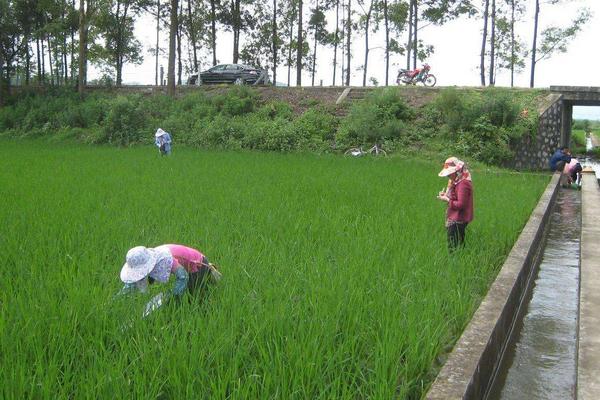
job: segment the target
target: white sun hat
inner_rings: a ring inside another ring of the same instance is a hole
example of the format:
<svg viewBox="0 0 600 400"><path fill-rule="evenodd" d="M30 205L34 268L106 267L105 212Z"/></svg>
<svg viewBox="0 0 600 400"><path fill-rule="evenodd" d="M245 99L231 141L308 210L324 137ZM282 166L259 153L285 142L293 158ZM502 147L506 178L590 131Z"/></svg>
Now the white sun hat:
<svg viewBox="0 0 600 400"><path fill-rule="evenodd" d="M143 246L138 246L128 250L126 257L126 262L123 266L120 275L121 280L125 283L132 283L137 282L144 278L152 271L156 264L158 257L154 249L147 248Z"/></svg>
<svg viewBox="0 0 600 400"><path fill-rule="evenodd" d="M445 162L443 166L443 169L439 172L438 176L441 177L445 177L449 175L462 169L464 165L464 162L455 157L449 157Z"/></svg>
<svg viewBox="0 0 600 400"><path fill-rule="evenodd" d="M155 137L159 137L165 134L166 134L166 132L160 128L158 128L155 134Z"/></svg>

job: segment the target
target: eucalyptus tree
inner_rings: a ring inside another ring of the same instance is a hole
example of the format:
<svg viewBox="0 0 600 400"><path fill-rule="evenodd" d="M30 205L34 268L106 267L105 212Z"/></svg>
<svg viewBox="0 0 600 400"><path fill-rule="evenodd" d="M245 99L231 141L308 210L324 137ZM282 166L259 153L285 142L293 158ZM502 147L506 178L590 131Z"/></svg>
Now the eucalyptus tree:
<svg viewBox="0 0 600 400"><path fill-rule="evenodd" d="M210 8L210 12L209 17L211 29L210 32L210 40L212 52L212 64L213 66L217 65L216 50L216 45L217 31L216 27L218 16L218 11L221 7L220 0L209 0Z"/></svg>
<svg viewBox="0 0 600 400"><path fill-rule="evenodd" d="M232 58L233 63L237 63L239 58L240 48L240 39L242 33L246 33L254 29L256 22L253 14L251 11L251 6L257 2L253 0L229 0L229 4L223 4L221 11L221 21L225 29L232 32L233 36L233 53Z"/></svg>
<svg viewBox="0 0 600 400"><path fill-rule="evenodd" d="M313 54L311 58L311 85L314 86L317 60L317 50L318 44L327 44L329 37L326 29L327 23L325 12L328 10L328 4L322 0L316 0L314 9L312 9L308 25L313 35Z"/></svg>
<svg viewBox="0 0 600 400"><path fill-rule="evenodd" d="M403 54L406 50L402 44L394 38L397 37L404 31L407 23L409 3L404 0L382 0L380 4L380 9L379 11L382 15L385 33L385 52L386 56L385 77L385 86L389 85L389 77L390 53Z"/></svg>
<svg viewBox="0 0 600 400"><path fill-rule="evenodd" d="M409 11L409 37L407 43L407 68L410 68L411 55L412 56L413 68L417 68L417 60L423 60L433 52L433 46L426 45L420 40L418 35L420 30L432 24L441 25L449 21L464 15L469 16L473 16L476 10L471 0L410 0ZM422 27L419 23L423 22Z"/></svg>
<svg viewBox="0 0 600 400"><path fill-rule="evenodd" d="M346 13L347 11L346 20L346 55L346 67L345 65L346 70L345 85L350 87L350 81L351 67L350 69L351 61L351 37L353 24L352 17L352 0L347 0Z"/></svg>
<svg viewBox="0 0 600 400"><path fill-rule="evenodd" d="M510 86L514 86L514 73L520 71L525 67L525 58L527 54L524 43L515 32L515 22L521 18L525 11L524 3L520 0L504 0L502 1L496 1L496 8L491 14L492 28L492 34L489 41L490 49L490 58L489 79L490 85L495 84L497 74L499 70L505 70L510 71Z"/></svg>
<svg viewBox="0 0 600 400"><path fill-rule="evenodd" d="M338 47L341 41L342 33L340 30L340 0L334 0L335 13L336 17L335 28L334 32L330 33L330 43L334 46L333 65L333 71L332 86L335 86L336 82L337 59Z"/></svg>
<svg viewBox="0 0 600 400"><path fill-rule="evenodd" d="M134 35L134 27L135 19L143 9L149 6L149 0L97 0L97 16L95 20L95 26L103 40L103 43L96 43L91 46L90 50L94 62L101 66L114 69L116 77L116 85L120 86L122 82L122 70L125 63L139 64L143 61L142 48L141 44Z"/></svg>
<svg viewBox="0 0 600 400"><path fill-rule="evenodd" d="M23 32L17 21L15 5L14 1L4 0L0 0L0 106L4 101L6 88L10 86L10 78L13 62L20 51L23 43Z"/></svg>
<svg viewBox="0 0 600 400"><path fill-rule="evenodd" d="M586 8L580 9L574 20L566 27L549 26L542 31L541 43L538 48L538 29L540 10L540 0L535 0L534 23L534 28L533 41L531 49L531 64L530 85L533 89L535 82L535 70L537 63L552 56L555 52L562 53L567 51L568 43L581 31L583 27L590 19L592 15L589 9ZM548 0L544 5L551 5L560 4L562 0Z"/></svg>
<svg viewBox="0 0 600 400"><path fill-rule="evenodd" d="M80 95L84 92L87 79L88 61L92 58L91 49L94 45L100 33L96 22L99 15L99 10L103 5L100 0L79 0L79 46L78 69L78 80L77 84ZM43 57L42 59L42 69L43 67Z"/></svg>
<svg viewBox="0 0 600 400"><path fill-rule="evenodd" d="M527 53L524 42L520 40L518 36L514 34L513 28L512 17L506 14L499 14L496 19L496 38L495 43L496 53L494 69L495 74L502 70L506 70L510 72L510 86L514 87L514 73L524 70L525 64L525 57Z"/></svg>
<svg viewBox="0 0 600 400"><path fill-rule="evenodd" d="M293 52L296 48L296 42L294 39L294 30L297 17L297 0L291 0L282 4L286 7L279 7L279 12L282 16L281 21L278 26L279 30L278 38L282 43L282 51L287 55L282 60L284 65L287 66L287 86L291 86L291 73L292 67L295 63L293 56Z"/></svg>
<svg viewBox="0 0 600 400"><path fill-rule="evenodd" d="M367 75L368 65L368 60L370 48L369 47L369 33L373 30L374 34L378 29L378 23L372 24L372 18L374 11L377 6L376 0L357 0L357 3L363 13L360 16L359 23L359 27L360 31L364 34L365 44L364 58L363 71L363 79L362 86L366 86Z"/></svg>
<svg viewBox="0 0 600 400"><path fill-rule="evenodd" d="M175 96L175 65L176 47L175 49L178 24L178 0L170 0L170 18L169 41L168 66L167 87L167 94L171 96Z"/></svg>
<svg viewBox="0 0 600 400"><path fill-rule="evenodd" d="M302 55L302 50L304 46L303 35L303 0L298 0L298 21L296 45L296 85L301 87L301 75L303 67Z"/></svg>

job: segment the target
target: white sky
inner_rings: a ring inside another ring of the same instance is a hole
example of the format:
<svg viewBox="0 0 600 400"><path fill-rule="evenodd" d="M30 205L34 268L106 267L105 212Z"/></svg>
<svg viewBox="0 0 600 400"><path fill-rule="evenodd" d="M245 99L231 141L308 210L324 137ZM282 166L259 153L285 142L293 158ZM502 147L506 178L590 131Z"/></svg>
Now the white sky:
<svg viewBox="0 0 600 400"><path fill-rule="evenodd" d="M582 7L588 7L593 13L592 20L568 47L567 53L555 55L551 58L537 63L535 87L547 87L551 85L600 86L600 76L597 72L600 59L598 42L600 38L600 0L564 0L562 5L542 5L540 16L540 32L549 25L567 26ZM482 22L480 18L462 18L440 26L429 26L420 31L419 35L425 43L434 45L436 52L426 61L431 65L439 86L478 86L480 82L478 65L481 42ZM368 69L368 77L374 77L382 84L385 78L384 38L383 31L370 36L371 48ZM145 51L142 65L125 65L123 73L124 83L154 84L154 57ZM333 49L319 46L317 50L317 63L316 84L322 79L325 85L331 85ZM364 51L364 39L355 35L353 39L353 50L351 85L362 85L362 70L356 70L363 65ZM136 35L146 49L153 47L155 40L155 23L150 16L142 16L136 24ZM529 48L532 40L534 0L527 0L527 14L516 26L517 32ZM232 63L232 37L230 33L219 32L217 38L217 57L220 63ZM530 63L528 59L525 70L515 77L515 86L528 87ZM574 115L593 115L600 117L600 109L592 107L577 107ZM395 72L405 64L405 56L394 56L389 77L395 76ZM510 86L510 77L507 71L497 74L496 86ZM277 70L278 82L287 82L287 67L281 67ZM162 47L167 48L168 29L162 29L161 36ZM203 53L203 67L207 67L212 58L208 53ZM310 73L304 72L302 77L303 85L310 85ZM335 22L335 14L331 13L327 18L331 29ZM167 56L160 58L159 63L167 69ZM93 67L89 79L97 76ZM292 71L292 81L295 82L295 71ZM406 38L401 36L400 41L405 42ZM307 6L304 13L308 15ZM243 33L241 39L243 45Z"/></svg>

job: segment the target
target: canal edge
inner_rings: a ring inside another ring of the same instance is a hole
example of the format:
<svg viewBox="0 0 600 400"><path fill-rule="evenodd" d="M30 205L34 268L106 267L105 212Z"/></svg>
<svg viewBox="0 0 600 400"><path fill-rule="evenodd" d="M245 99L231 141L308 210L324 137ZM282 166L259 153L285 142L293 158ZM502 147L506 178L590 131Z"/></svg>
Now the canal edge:
<svg viewBox="0 0 600 400"><path fill-rule="evenodd" d="M600 398L600 380L597 375L600 368L600 247L600 190L595 174L585 173L582 178L582 228L581 235L579 323L577 383L576 396L577 400L595 400Z"/></svg>

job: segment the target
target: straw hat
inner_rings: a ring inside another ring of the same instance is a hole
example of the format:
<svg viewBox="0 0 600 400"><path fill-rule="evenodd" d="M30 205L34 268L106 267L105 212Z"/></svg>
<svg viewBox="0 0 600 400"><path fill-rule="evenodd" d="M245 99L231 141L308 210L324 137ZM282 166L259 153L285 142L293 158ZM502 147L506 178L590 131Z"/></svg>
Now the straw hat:
<svg viewBox="0 0 600 400"><path fill-rule="evenodd" d="M455 157L449 157L445 162L442 170L439 172L438 176L443 177L449 176L450 175L456 172L461 170L464 165L462 161Z"/></svg>
<svg viewBox="0 0 600 400"><path fill-rule="evenodd" d="M166 134L166 132L160 128L158 128L155 134L155 137L159 137L165 134Z"/></svg>
<svg viewBox="0 0 600 400"><path fill-rule="evenodd" d="M138 246L128 250L126 257L126 262L123 266L120 275L121 280L125 283L132 283L137 282L144 278L152 271L156 264L158 257L154 249L150 249L143 246Z"/></svg>

